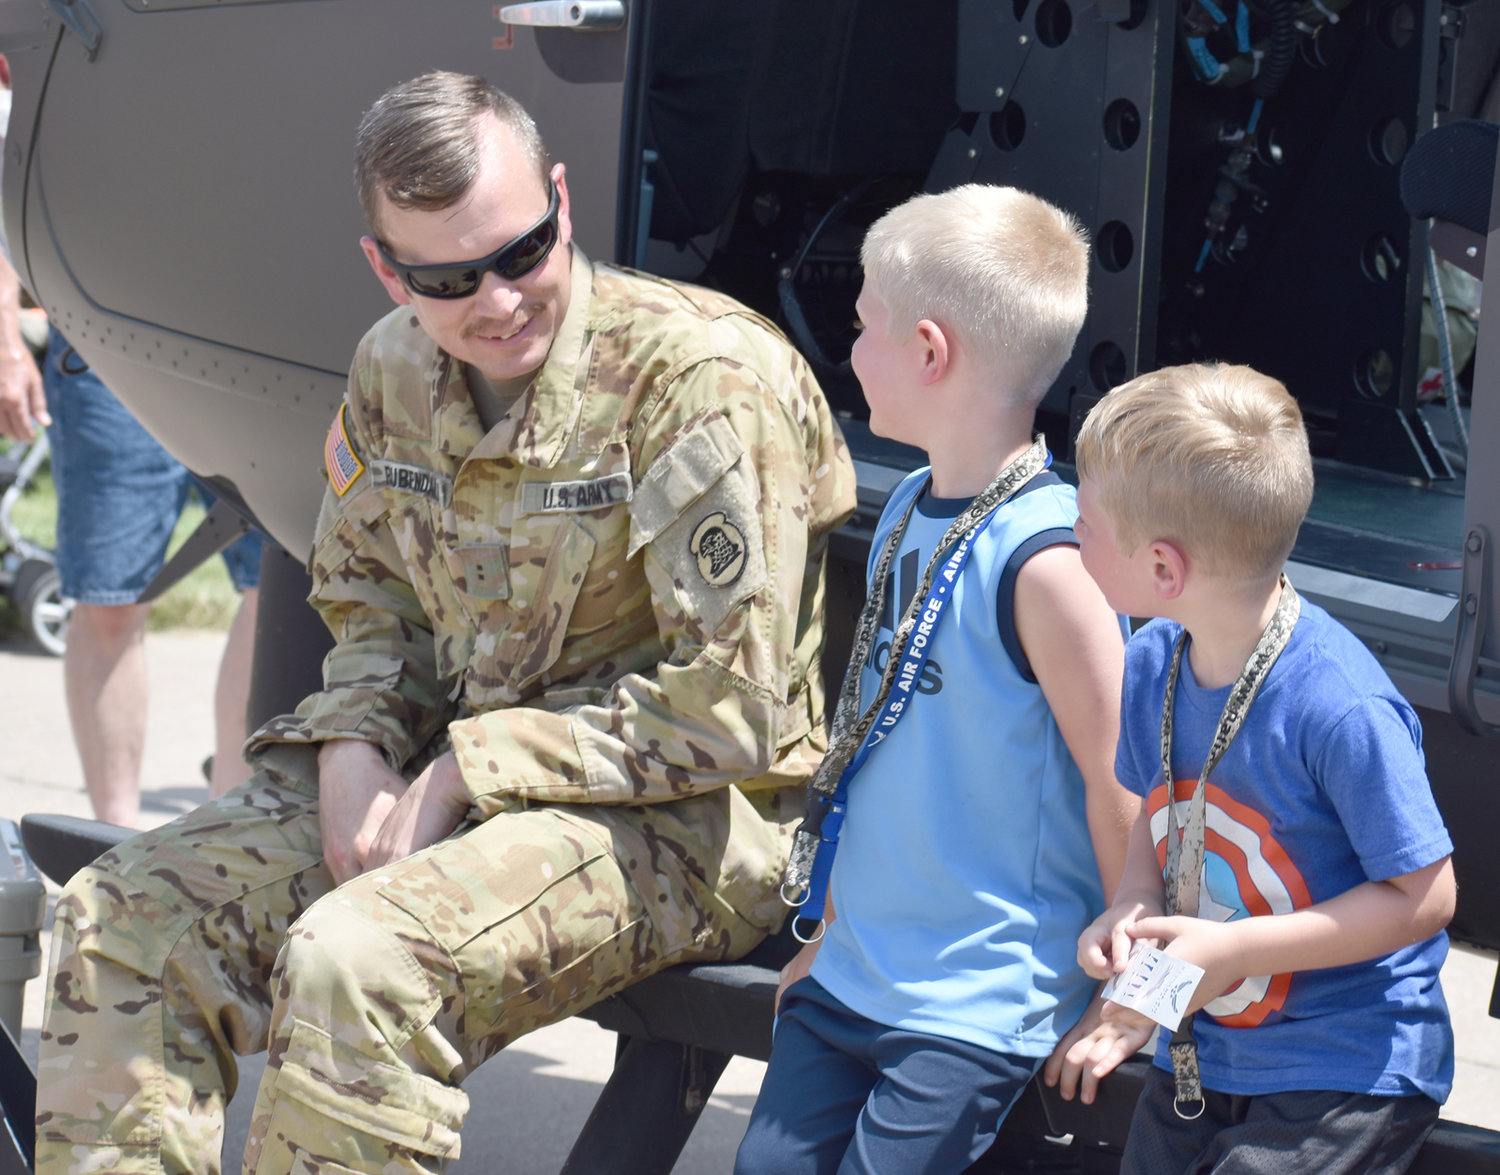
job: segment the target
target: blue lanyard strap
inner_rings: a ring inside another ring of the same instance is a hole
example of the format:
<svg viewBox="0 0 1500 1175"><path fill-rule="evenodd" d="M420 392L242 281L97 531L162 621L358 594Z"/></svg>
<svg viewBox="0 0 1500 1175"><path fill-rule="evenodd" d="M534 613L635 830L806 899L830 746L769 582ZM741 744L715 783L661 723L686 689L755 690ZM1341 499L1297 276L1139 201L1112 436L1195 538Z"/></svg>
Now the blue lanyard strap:
<svg viewBox="0 0 1500 1175"><path fill-rule="evenodd" d="M953 542L962 539L962 559L966 559L974 537L997 508L1051 462L1041 436L974 499L942 536L910 605L895 627L891 653L874 700L860 713L860 677L879 629L891 566L906 529L915 500L889 536L875 565L871 594L860 616L850 662L834 717L831 747L809 784L808 814L795 837L781 893L788 905L803 907L803 921L810 915L820 924L833 851L819 852L826 839L823 824L832 819L835 845L845 809L848 781L909 705L930 645L940 606L931 625L921 623L930 610L936 583L949 584L946 574L939 579L939 568ZM816 907L809 908L815 871L823 876ZM919 652L923 656L914 675L908 669ZM902 673L909 688L896 691L895 684ZM899 708L891 709L891 695L894 690ZM952 597L940 594L942 604Z"/></svg>
<svg viewBox="0 0 1500 1175"><path fill-rule="evenodd" d="M998 504L964 535L931 584L890 691L865 737L841 773L832 796L813 795L809 801L810 811L815 803L825 806L818 824L820 840L805 897L794 919L793 933L800 941L811 942L821 937L821 929L832 866L847 805L848 786L876 746L886 738L909 709L929 657L938 626L952 600L956 584L972 550L975 540L998 508ZM820 926L811 938L804 937L799 924L808 920ZM861 667L852 664L849 671L857 675Z"/></svg>

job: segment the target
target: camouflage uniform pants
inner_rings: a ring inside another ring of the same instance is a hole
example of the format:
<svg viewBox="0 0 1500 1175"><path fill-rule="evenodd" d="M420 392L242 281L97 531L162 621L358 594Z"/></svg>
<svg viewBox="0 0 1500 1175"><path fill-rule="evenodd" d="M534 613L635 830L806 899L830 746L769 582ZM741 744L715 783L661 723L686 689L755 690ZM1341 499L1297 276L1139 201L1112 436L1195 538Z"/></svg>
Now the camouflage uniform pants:
<svg viewBox="0 0 1500 1175"><path fill-rule="evenodd" d="M235 1055L270 1048L244 1160L247 1173L426 1172L457 1156L467 1099L459 1085L471 1070L517 1036L578 1011L604 995L677 961L738 956L764 936L784 839L735 791L649 808L560 806L505 813L438 845L335 889L321 859L316 801L259 775L222 799L106 854L73 879L58 903L51 982L39 1067L37 1173L218 1173L225 1103L235 1090ZM733 859L768 879L767 899L740 915L722 898L751 879L726 877Z"/></svg>

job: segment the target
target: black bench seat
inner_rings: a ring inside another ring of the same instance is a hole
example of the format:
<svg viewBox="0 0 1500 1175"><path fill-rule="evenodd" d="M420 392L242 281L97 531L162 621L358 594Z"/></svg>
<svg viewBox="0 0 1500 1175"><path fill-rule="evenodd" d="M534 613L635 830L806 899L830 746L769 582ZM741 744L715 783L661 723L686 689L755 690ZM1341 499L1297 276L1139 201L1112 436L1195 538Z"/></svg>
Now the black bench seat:
<svg viewBox="0 0 1500 1175"><path fill-rule="evenodd" d="M785 929L736 963L687 964L669 969L599 1002L581 1015L618 1034L615 1066L563 1168L565 1175L665 1175L670 1172L720 1074L734 1055L766 1061L770 1054L772 1011L779 969L799 946ZM1117 1168L1131 1113L1150 1063L1141 1055L1123 1064L1103 1082L1094 1105L1086 1107L1033 1082L1012 1111L994 1148L970 1170L990 1174L1045 1171L1112 1174ZM64 879L125 836L130 830L71 817L32 815L21 819L23 843L38 868L55 880ZM1500 1175L1500 1132L1446 1121L1439 1123L1412 1167L1412 1175ZM9 1119L22 1118L13 1106L35 1090L29 1074L7 1073L3 1086L13 1095L3 1100ZM0 1175L11 1175L6 1154L0 1154Z"/></svg>

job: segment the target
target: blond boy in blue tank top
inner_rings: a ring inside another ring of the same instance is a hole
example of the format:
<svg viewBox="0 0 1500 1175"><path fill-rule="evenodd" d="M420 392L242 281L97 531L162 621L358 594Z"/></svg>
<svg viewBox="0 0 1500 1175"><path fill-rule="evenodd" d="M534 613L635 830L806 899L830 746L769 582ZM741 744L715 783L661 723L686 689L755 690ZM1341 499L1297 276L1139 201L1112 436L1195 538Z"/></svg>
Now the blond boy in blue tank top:
<svg viewBox="0 0 1500 1175"><path fill-rule="evenodd" d="M784 970L773 1056L735 1168L738 1173L961 1171L989 1146L1015 1097L1088 1007L1094 986L1073 958L1077 934L1100 912L1123 867L1131 800L1112 775L1123 645L1120 622L1082 568L1073 536L1075 492L1045 468L1051 459L1032 431L1035 408L1067 360L1086 314L1089 251L1073 217L1016 188L972 185L914 198L877 221L863 245L865 283L856 307L864 328L851 357L869 406L872 432L924 449L931 461L894 490L879 523L870 565L890 568L869 585L867 657L848 671L859 676L861 712L885 690L906 701L851 782L822 936ZM916 625L909 644L891 649L899 616L937 616L925 603L924 568L940 588L951 551L968 555L950 577L940 620ZM998 481L1010 492L963 544L948 532L988 504Z"/></svg>

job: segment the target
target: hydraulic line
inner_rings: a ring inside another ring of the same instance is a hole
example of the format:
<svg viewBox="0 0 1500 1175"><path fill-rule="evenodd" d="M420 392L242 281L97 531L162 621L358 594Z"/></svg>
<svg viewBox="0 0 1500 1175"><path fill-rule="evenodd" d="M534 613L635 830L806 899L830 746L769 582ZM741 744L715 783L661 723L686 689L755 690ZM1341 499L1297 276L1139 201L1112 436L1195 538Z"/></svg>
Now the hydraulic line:
<svg viewBox="0 0 1500 1175"><path fill-rule="evenodd" d="M1269 44L1252 84L1252 92L1258 99L1269 99L1278 92L1285 80L1295 59L1298 31L1296 25L1296 0L1267 0L1267 13L1270 23Z"/></svg>

